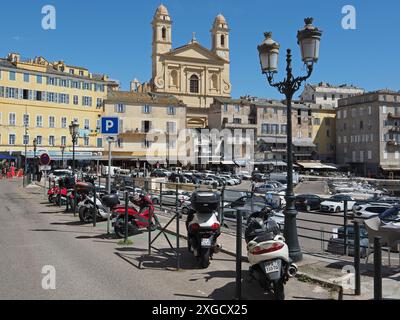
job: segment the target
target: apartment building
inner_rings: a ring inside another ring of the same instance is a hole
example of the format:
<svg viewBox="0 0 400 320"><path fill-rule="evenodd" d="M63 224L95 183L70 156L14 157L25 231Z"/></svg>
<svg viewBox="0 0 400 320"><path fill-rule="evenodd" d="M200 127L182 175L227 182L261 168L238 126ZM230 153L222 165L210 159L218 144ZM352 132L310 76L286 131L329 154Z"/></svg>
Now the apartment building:
<svg viewBox="0 0 400 320"><path fill-rule="evenodd" d="M357 95L363 94L366 90L354 86L345 84L337 86L332 85L328 83L322 82L318 84L307 84L304 89L300 97L302 102L307 102L320 105L328 105L334 108L338 108L338 101L341 99L348 98Z"/></svg>
<svg viewBox="0 0 400 320"><path fill-rule="evenodd" d="M222 98L214 98L214 102L210 107L208 116L210 129L217 129L221 134L221 146L220 150L221 160L221 164L227 166L233 166L246 167L246 170L252 170L252 163L254 160L254 150L257 139L257 125L256 118L257 114L256 107L250 99L246 97L241 97L240 99ZM230 141L224 141L229 138Z"/></svg>
<svg viewBox="0 0 400 320"><path fill-rule="evenodd" d="M115 82L109 80L107 76L90 73L86 68L68 65L61 61L51 63L42 57L32 59L22 60L19 54L11 53L4 59L0 59L0 154L18 157L25 155L25 147L27 151L27 158L34 158L33 139L37 141L37 156L44 152L48 152L53 160L72 159L72 143L69 131L69 126L72 121L77 121L80 126L79 137L76 147L76 159L95 160L101 158L103 149L102 142L97 136L98 120L102 113L103 103L109 90L118 86ZM63 155L60 146L67 146Z"/></svg>
<svg viewBox="0 0 400 320"><path fill-rule="evenodd" d="M353 172L367 176L383 175L388 176L399 176L400 170L400 93L388 90L381 90L373 92L369 92L362 95L340 100L337 112L337 160L339 164L348 166Z"/></svg>
<svg viewBox="0 0 400 320"><path fill-rule="evenodd" d="M122 165L129 167L142 167L148 165L176 163L177 159L185 156L185 151L179 147L178 137L181 130L186 129L186 106L178 99L170 95L159 94L147 92L134 92L114 91L109 93L104 106L104 116L117 116L120 120L120 133L115 144L112 144L112 155L115 164ZM104 147L108 152L108 144Z"/></svg>

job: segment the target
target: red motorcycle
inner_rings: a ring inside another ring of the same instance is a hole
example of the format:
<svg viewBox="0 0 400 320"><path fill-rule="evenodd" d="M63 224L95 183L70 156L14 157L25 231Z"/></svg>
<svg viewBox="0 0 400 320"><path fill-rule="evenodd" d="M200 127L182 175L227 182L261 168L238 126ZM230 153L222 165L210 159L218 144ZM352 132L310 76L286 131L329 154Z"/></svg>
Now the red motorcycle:
<svg viewBox="0 0 400 320"><path fill-rule="evenodd" d="M159 227L159 223L154 217L154 206L150 198L144 195L140 194L136 194L130 197L130 202L139 207L139 211L132 207L128 207L128 236L132 236L138 234L141 230L149 228L150 215L152 216L152 220L150 223L150 227L153 232ZM115 233L119 238L123 238L125 235L125 206L117 206L113 208L112 218L113 216L113 221L112 225L114 228Z"/></svg>

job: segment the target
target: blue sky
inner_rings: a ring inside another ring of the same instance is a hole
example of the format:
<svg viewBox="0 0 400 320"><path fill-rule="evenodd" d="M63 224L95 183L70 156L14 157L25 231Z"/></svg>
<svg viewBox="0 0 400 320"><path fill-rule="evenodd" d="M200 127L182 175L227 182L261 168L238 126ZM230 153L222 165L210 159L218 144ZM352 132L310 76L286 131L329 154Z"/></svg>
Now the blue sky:
<svg viewBox="0 0 400 320"><path fill-rule="evenodd" d="M396 0L346 0L301 0L274 1L270 0L206 0L198 1L176 0L163 0L173 20L173 46L177 47L189 42L194 31L198 42L210 48L210 31L213 20L218 13L224 14L231 29L231 79L233 87L232 96L250 95L274 98L282 97L275 90L267 86L265 77L260 74L257 46L263 39L263 31L273 31L275 40L281 44L280 70L284 71L284 54L287 48L292 48L294 57L294 70L297 75L304 72L296 39L296 31L303 26L303 18L309 16L315 17L314 24L324 31L321 47L320 60L310 81L314 83L324 81L336 84L353 84L371 90L382 88L400 90L399 79L399 61L400 41L398 35L400 28L400 3ZM76 0L21 0L17 3L2 1L0 25L0 56L5 57L8 52L17 51L26 59L41 55L52 61L63 60L68 64L84 66L95 72L108 74L111 78L120 80L123 89L128 89L130 80L136 77L143 82L151 78L151 21L160 0L116 0L112 1ZM41 8L47 4L54 5L57 11L57 30L46 31L41 28ZM349 4L357 9L357 30L345 30L341 28L342 7Z"/></svg>

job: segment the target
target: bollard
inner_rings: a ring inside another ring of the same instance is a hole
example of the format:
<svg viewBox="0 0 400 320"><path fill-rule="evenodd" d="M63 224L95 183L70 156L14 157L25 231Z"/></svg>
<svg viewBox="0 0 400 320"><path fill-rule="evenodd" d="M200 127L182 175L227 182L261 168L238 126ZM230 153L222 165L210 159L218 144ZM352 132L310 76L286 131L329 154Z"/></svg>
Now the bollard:
<svg viewBox="0 0 400 320"><path fill-rule="evenodd" d="M124 221L125 227L124 242L127 243L128 241L128 223L129 217L128 212L129 194L129 192L125 191L125 219Z"/></svg>
<svg viewBox="0 0 400 320"><path fill-rule="evenodd" d="M375 237L374 240L374 299L377 300L382 300L382 256L381 237Z"/></svg>
<svg viewBox="0 0 400 320"><path fill-rule="evenodd" d="M76 183L75 181L74 187L73 198L74 196L73 201L73 209L74 217L76 217L76 213L77 201L77 194L76 187Z"/></svg>
<svg viewBox="0 0 400 320"><path fill-rule="evenodd" d="M347 234L348 228L348 221L347 217L348 213L348 202L346 199L344 202L344 251L345 255L348 255L348 232Z"/></svg>
<svg viewBox="0 0 400 320"><path fill-rule="evenodd" d="M152 241L151 232L151 225L153 218L153 209L152 211L149 207L149 212L148 229L148 254L150 257L151 253L151 239Z"/></svg>
<svg viewBox="0 0 400 320"><path fill-rule="evenodd" d="M163 210L162 199L162 194L163 186L161 181L160 186L160 193L159 202L161 212Z"/></svg>
<svg viewBox="0 0 400 320"><path fill-rule="evenodd" d="M94 189L93 202L94 202L93 219L93 227L96 227L97 221L97 193L95 187Z"/></svg>
<svg viewBox="0 0 400 320"><path fill-rule="evenodd" d="M180 246L180 221L178 207L179 198L178 197L178 190L179 178L177 178L176 181L176 207L175 205L176 213L176 222L177 220L176 227L177 242L176 244L177 266L177 270L180 270L180 252L179 254Z"/></svg>
<svg viewBox="0 0 400 320"><path fill-rule="evenodd" d="M224 214L223 209L224 205L224 201L225 187L223 187L221 191L221 199L219 209L219 215L220 225L223 226L224 224Z"/></svg>
<svg viewBox="0 0 400 320"><path fill-rule="evenodd" d="M360 264L360 229L359 222L355 221L354 222L354 232L355 236L354 241L354 258L355 278L355 295L359 296L360 294L361 296L361 285Z"/></svg>
<svg viewBox="0 0 400 320"><path fill-rule="evenodd" d="M242 213L239 211L237 211L237 217L236 242L236 295L235 299L238 300L242 300L242 258L241 260L242 254Z"/></svg>

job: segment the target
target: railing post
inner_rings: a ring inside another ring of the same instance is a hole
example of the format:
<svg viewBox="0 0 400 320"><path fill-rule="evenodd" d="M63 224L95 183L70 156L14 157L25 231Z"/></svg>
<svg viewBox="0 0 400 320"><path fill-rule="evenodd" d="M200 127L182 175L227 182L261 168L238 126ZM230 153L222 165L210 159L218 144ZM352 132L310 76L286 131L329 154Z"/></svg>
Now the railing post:
<svg viewBox="0 0 400 320"><path fill-rule="evenodd" d="M96 188L94 188L93 197L94 206L93 219L93 227L96 227L97 221L97 195Z"/></svg>
<svg viewBox="0 0 400 320"><path fill-rule="evenodd" d="M151 225L153 218L154 213L153 210L149 209L149 213L148 230L148 254L150 257L151 253L151 239L152 241L151 232Z"/></svg>
<svg viewBox="0 0 400 320"><path fill-rule="evenodd" d="M348 218L347 220L348 212L348 202L346 199L344 202L344 250L346 257L348 254L348 233L347 235L348 227Z"/></svg>
<svg viewBox="0 0 400 320"><path fill-rule="evenodd" d="M224 211L223 213L224 203L225 187L223 187L221 191L221 199L219 209L219 217L221 228L224 224Z"/></svg>
<svg viewBox="0 0 400 320"><path fill-rule="evenodd" d="M125 191L125 218L124 222L125 226L124 241L124 243L127 243L128 241L128 223L129 217L128 212L129 194L129 192L127 191Z"/></svg>
<svg viewBox="0 0 400 320"><path fill-rule="evenodd" d="M162 182L160 182L160 195L159 197L160 201L159 199L160 210L163 210L162 200L162 196L163 188Z"/></svg>
<svg viewBox="0 0 400 320"><path fill-rule="evenodd" d="M180 217L178 209L178 204L179 200L178 195L178 188L179 178L177 178L176 181L176 203L175 207L176 211L176 233L177 239L176 246L177 264L177 270L180 270L180 252L179 254L180 246Z"/></svg>
<svg viewBox="0 0 400 320"><path fill-rule="evenodd" d="M235 299L238 300L242 300L242 214L243 213L238 210L236 214L237 216L236 241L236 295Z"/></svg>
<svg viewBox="0 0 400 320"><path fill-rule="evenodd" d="M374 240L374 299L377 300L382 300L382 256L381 237L375 237Z"/></svg>
<svg viewBox="0 0 400 320"><path fill-rule="evenodd" d="M354 258L355 278L355 295L359 296L360 294L361 296L361 285L360 264L360 229L359 222L355 221L354 222L354 232L355 236L354 243Z"/></svg>

